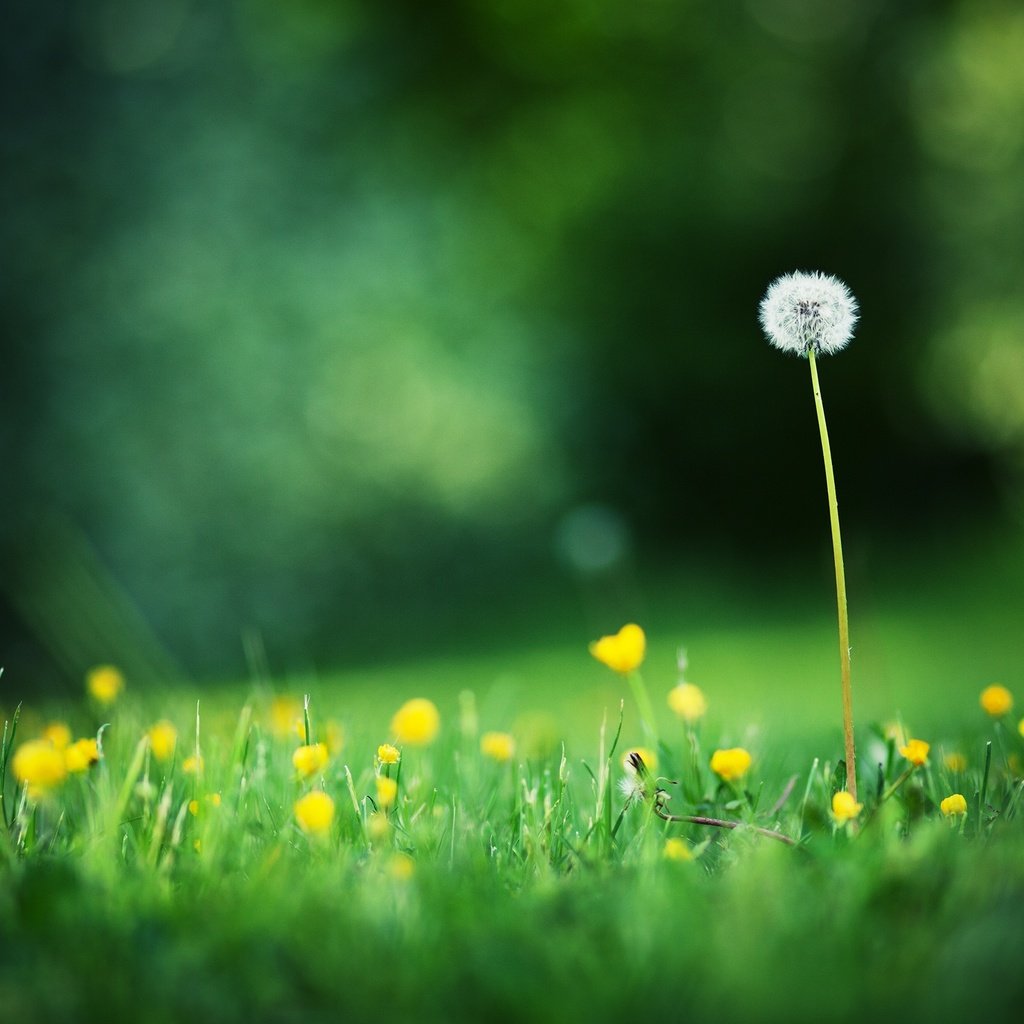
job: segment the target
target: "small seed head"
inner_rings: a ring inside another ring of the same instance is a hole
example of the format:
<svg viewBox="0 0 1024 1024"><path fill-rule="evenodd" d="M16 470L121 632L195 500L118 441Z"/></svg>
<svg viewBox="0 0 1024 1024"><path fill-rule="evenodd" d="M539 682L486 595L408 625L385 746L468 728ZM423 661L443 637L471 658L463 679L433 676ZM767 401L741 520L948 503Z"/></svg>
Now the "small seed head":
<svg viewBox="0 0 1024 1024"><path fill-rule="evenodd" d="M857 302L845 284L836 277L819 273L796 272L778 277L769 287L760 305L759 318L769 343L782 350L805 356L812 350L817 354L832 354L844 348L851 339L858 316Z"/></svg>

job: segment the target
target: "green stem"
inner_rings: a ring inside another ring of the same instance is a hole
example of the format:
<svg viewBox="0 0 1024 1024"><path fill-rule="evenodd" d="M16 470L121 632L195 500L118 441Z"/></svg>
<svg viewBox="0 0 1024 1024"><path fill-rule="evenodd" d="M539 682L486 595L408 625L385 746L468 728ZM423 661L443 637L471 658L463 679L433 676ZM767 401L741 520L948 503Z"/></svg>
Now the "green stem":
<svg viewBox="0 0 1024 1024"><path fill-rule="evenodd" d="M857 795L856 768L853 723L848 616L844 564L835 483L827 428L816 367L815 354L813 348L807 351L822 446L827 487L835 568L842 692L844 744L847 769L847 789L856 801Z"/></svg>
<svg viewBox="0 0 1024 1024"><path fill-rule="evenodd" d="M652 743L653 748L657 748L657 736L654 726L654 717L653 708L645 685L639 671L628 672L628 679L640 716L642 725L648 740Z"/></svg>

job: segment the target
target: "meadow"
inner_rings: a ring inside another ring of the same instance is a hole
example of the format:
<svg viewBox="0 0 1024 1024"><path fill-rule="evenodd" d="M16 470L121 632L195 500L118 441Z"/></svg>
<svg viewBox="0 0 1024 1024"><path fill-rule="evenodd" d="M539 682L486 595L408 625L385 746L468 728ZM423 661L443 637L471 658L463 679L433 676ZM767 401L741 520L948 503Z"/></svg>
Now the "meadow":
<svg viewBox="0 0 1024 1024"><path fill-rule="evenodd" d="M1022 994L1024 855L1020 812L1024 751L1010 680L993 692L995 670L1016 665L1021 597L1009 586L1021 551L1001 539L952 551L925 588L907 582L931 563L919 550L877 552L859 562L876 580L875 597L863 600L857 674L860 796L844 805L834 639L826 585L820 602L807 601L805 581L775 579L775 600L761 604L751 578L716 583L693 570L645 574L647 645L588 649L566 594L504 623L502 633L477 638L478 651L324 675L275 678L272 673L203 691L148 692L112 668L92 673L84 695L6 711L0 902L0 1017L6 1020L592 1020L596 1019L845 1020L894 1011L909 1019L1011 1018ZM639 720L630 671L651 697L654 737ZM685 641L690 664L680 669L676 647ZM673 819L714 819L731 827Z"/></svg>

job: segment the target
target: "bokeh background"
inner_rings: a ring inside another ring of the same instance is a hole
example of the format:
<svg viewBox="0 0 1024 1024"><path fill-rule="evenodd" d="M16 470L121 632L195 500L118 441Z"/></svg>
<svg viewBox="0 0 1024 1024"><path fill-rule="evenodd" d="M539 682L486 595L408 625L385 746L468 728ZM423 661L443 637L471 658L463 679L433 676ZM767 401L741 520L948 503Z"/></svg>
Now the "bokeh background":
<svg viewBox="0 0 1024 1024"><path fill-rule="evenodd" d="M710 605L747 622L771 613L782 589L812 586L825 621L832 615L827 513L807 366L767 348L756 325L757 302L771 278L793 269L823 269L847 280L864 312L854 344L821 366L847 541L854 613L869 580L908 605L933 585L943 554L956 550L961 581L1000 565L1005 609L1016 599L1024 435L1024 7L1011 1L888 4L880 0L635 0L463 0L447 5L353 0L9 0L1 42L3 500L0 504L0 647L4 690L77 689L88 665L115 659L136 680L240 678L255 665L336 667L535 638L550 628L574 643L659 607L668 634Z"/></svg>

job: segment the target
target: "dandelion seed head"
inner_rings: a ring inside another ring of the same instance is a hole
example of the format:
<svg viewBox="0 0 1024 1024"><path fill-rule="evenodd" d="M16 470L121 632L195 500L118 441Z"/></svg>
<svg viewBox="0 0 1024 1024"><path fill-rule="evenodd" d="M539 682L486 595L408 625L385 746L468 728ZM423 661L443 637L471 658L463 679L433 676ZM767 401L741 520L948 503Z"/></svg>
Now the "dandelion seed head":
<svg viewBox="0 0 1024 1024"><path fill-rule="evenodd" d="M772 282L760 304L759 315L760 322L770 344L781 350L806 356L811 349L817 354L832 354L844 348L851 340L858 317L857 302L846 285L836 277L818 272L796 272L781 276Z"/></svg>

